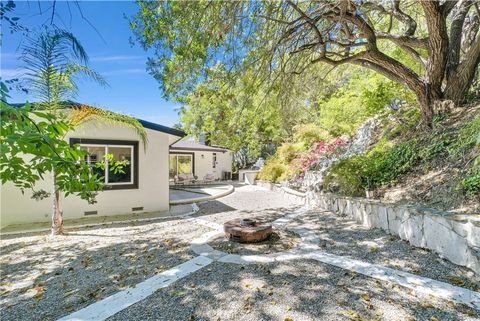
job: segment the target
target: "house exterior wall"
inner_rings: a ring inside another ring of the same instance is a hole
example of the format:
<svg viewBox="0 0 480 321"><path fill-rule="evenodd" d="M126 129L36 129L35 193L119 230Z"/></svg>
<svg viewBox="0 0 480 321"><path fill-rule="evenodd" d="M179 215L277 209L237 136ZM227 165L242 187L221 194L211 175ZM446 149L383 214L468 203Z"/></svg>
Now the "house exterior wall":
<svg viewBox="0 0 480 321"><path fill-rule="evenodd" d="M173 149L169 151L171 154L180 153L194 153L194 174L201 180L208 174L212 174L218 179L223 179L223 172L232 172L232 154L230 151L222 152L199 151L191 150L173 150ZM215 153L217 157L217 163L216 168L213 168L213 154Z"/></svg>
<svg viewBox="0 0 480 321"><path fill-rule="evenodd" d="M90 205L84 200L72 195L62 199L64 214L64 219L76 219L85 217L85 211L97 211L99 216L130 214L133 207L143 207L143 212L163 211L169 209L168 163L169 145L175 137L158 131L145 129L149 138L146 151L141 141L138 146L138 189L106 190L99 193L96 204ZM21 190L8 183L1 186L0 226L15 224L51 221L52 198L48 198L40 201L31 199L31 192L26 190L23 196ZM103 125L93 122L89 122L68 135L65 139L78 138L140 141L134 130L125 127L108 124ZM43 181L38 182L36 188L51 191L52 178L47 176Z"/></svg>

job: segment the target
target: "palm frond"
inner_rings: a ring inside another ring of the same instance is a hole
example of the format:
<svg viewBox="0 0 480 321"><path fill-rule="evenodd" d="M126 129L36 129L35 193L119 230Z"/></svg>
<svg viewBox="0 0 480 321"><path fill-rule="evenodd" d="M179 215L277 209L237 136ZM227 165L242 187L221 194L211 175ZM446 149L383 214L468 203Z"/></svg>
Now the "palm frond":
<svg viewBox="0 0 480 321"><path fill-rule="evenodd" d="M85 50L81 44L73 34L64 30L58 29L55 32L54 37L54 41L61 43L64 45L70 45L71 47L71 53L80 61L84 63L88 63L89 58L88 55Z"/></svg>
<svg viewBox="0 0 480 321"><path fill-rule="evenodd" d="M67 67L67 68L65 72L65 76L72 77L78 75L82 75L86 76L90 79L95 81L95 82L103 87L107 87L108 85L107 81L98 73L92 69L87 66L83 65L76 64L72 64Z"/></svg>
<svg viewBox="0 0 480 321"><path fill-rule="evenodd" d="M104 123L114 124L118 124L123 126L128 127L134 130L142 142L145 150L146 150L148 139L146 131L142 124L135 118L130 116L118 113L95 107L83 105L74 108L69 112L68 117L69 121L73 126L77 126L85 123L89 121L94 119Z"/></svg>
<svg viewBox="0 0 480 321"><path fill-rule="evenodd" d="M103 86L107 86L105 79L86 65L88 61L88 56L85 50L81 44L72 33L59 29L50 30L46 29L26 39L21 48L22 53L21 58L24 63L24 67L27 71L24 76L24 84L35 97L34 98L44 102L49 102L53 106L55 101L62 101L67 100L75 96L78 90L76 82L76 77L83 77L91 79Z"/></svg>

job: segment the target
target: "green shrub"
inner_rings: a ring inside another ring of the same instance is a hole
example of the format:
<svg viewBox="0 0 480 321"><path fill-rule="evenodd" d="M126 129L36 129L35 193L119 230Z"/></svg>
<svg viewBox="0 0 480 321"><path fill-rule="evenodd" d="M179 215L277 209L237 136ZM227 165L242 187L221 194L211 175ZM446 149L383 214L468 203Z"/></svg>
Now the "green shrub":
<svg viewBox="0 0 480 321"><path fill-rule="evenodd" d="M360 124L367 119L369 115L366 110L366 109L362 104L362 99L359 97L351 93L347 93L343 95L331 97L328 101L321 104L320 108L321 112L319 120L319 124L322 128L326 128L332 136L337 137L344 135L353 135Z"/></svg>
<svg viewBox="0 0 480 321"><path fill-rule="evenodd" d="M394 145L388 143L384 140L380 141L371 151L364 155L356 156L338 163L333 166L326 178L325 185L329 190L337 189L337 191L343 194L353 196L358 196L362 194L365 189L373 189L381 187L396 181L399 176L411 170L419 161L417 140L414 139Z"/></svg>
<svg viewBox="0 0 480 321"><path fill-rule="evenodd" d="M295 126L294 131L294 141L298 143L304 150L312 146L315 142L322 141L328 141L332 139L332 137L329 132L323 129L317 125L313 123L305 124Z"/></svg>
<svg viewBox="0 0 480 321"><path fill-rule="evenodd" d="M478 168L472 172L472 174L465 178L462 182L462 186L466 196L469 198L478 197L480 197L480 167Z"/></svg>
<svg viewBox="0 0 480 321"><path fill-rule="evenodd" d="M454 142L448 150L448 151L451 156L455 156L462 155L466 152L470 150L474 145L480 146L480 115L477 115L474 119L465 125L460 131Z"/></svg>
<svg viewBox="0 0 480 321"><path fill-rule="evenodd" d="M304 147L300 144L284 143L278 148L276 153L279 160L283 163L287 164L289 163L298 156L299 152L301 152L303 148Z"/></svg>
<svg viewBox="0 0 480 321"><path fill-rule="evenodd" d="M277 159L276 159L271 158L266 161L265 165L262 169L258 175L258 179L273 182L279 183L281 181L280 178L284 175L288 168L285 164L280 163Z"/></svg>
<svg viewBox="0 0 480 321"><path fill-rule="evenodd" d="M419 155L423 162L426 162L431 160L437 156L442 154L448 151L448 147L451 145L452 141L448 135L445 134L441 135L436 135L433 137L429 137L431 143L426 146L419 151Z"/></svg>
<svg viewBox="0 0 480 321"><path fill-rule="evenodd" d="M332 166L329 173L325 178L323 183L324 189L333 192L338 192L350 196L364 196L364 188L362 180L363 175L362 162L363 161L361 156L357 156L349 159L340 161Z"/></svg>
<svg viewBox="0 0 480 321"><path fill-rule="evenodd" d="M411 140L409 141L402 142L395 146L392 146L388 144L379 144L367 154L363 165L364 171L363 183L365 187L370 189L380 187L393 182L402 174L413 168L418 163L417 140Z"/></svg>
<svg viewBox="0 0 480 321"><path fill-rule="evenodd" d="M422 116L419 108L415 107L411 108L407 108L401 111L397 116L399 120L400 124L394 122L392 123L391 119L387 117L382 118L390 128L386 130L385 137L390 140L395 138L400 137L405 134L414 130L414 129L418 124L421 120Z"/></svg>

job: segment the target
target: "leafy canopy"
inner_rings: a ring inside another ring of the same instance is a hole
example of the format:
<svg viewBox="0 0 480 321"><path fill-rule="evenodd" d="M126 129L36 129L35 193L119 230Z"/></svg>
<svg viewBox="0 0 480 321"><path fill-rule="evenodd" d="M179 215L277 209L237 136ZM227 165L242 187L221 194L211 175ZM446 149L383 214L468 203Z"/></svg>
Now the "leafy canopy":
<svg viewBox="0 0 480 321"><path fill-rule="evenodd" d="M40 190L35 190L35 185L38 181L42 180L54 170L56 175L56 182L59 190L64 191L66 197L70 194L75 194L90 202L95 202L96 191L101 190L103 186L102 180L94 173L89 165L84 160L87 155L86 151L82 150L77 146L71 146L64 138L65 134L74 128L69 122L47 111L31 110L29 104L22 108L12 108L2 100L1 105L1 112L2 116L0 148L2 152L0 156L0 176L2 184L11 182L23 191L27 189L34 190L33 196L40 199L50 196L47 192Z"/></svg>

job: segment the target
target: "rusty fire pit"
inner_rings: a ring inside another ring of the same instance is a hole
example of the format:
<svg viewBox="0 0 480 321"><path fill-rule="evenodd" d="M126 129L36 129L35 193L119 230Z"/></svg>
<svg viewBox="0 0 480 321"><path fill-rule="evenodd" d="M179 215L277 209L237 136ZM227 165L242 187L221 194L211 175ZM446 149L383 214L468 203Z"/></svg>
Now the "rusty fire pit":
<svg viewBox="0 0 480 321"><path fill-rule="evenodd" d="M272 226L271 224L253 220L254 219L235 219L230 221L229 221L224 224L224 231L228 239L234 241L242 243L251 243L260 242L267 239L272 233Z"/></svg>

